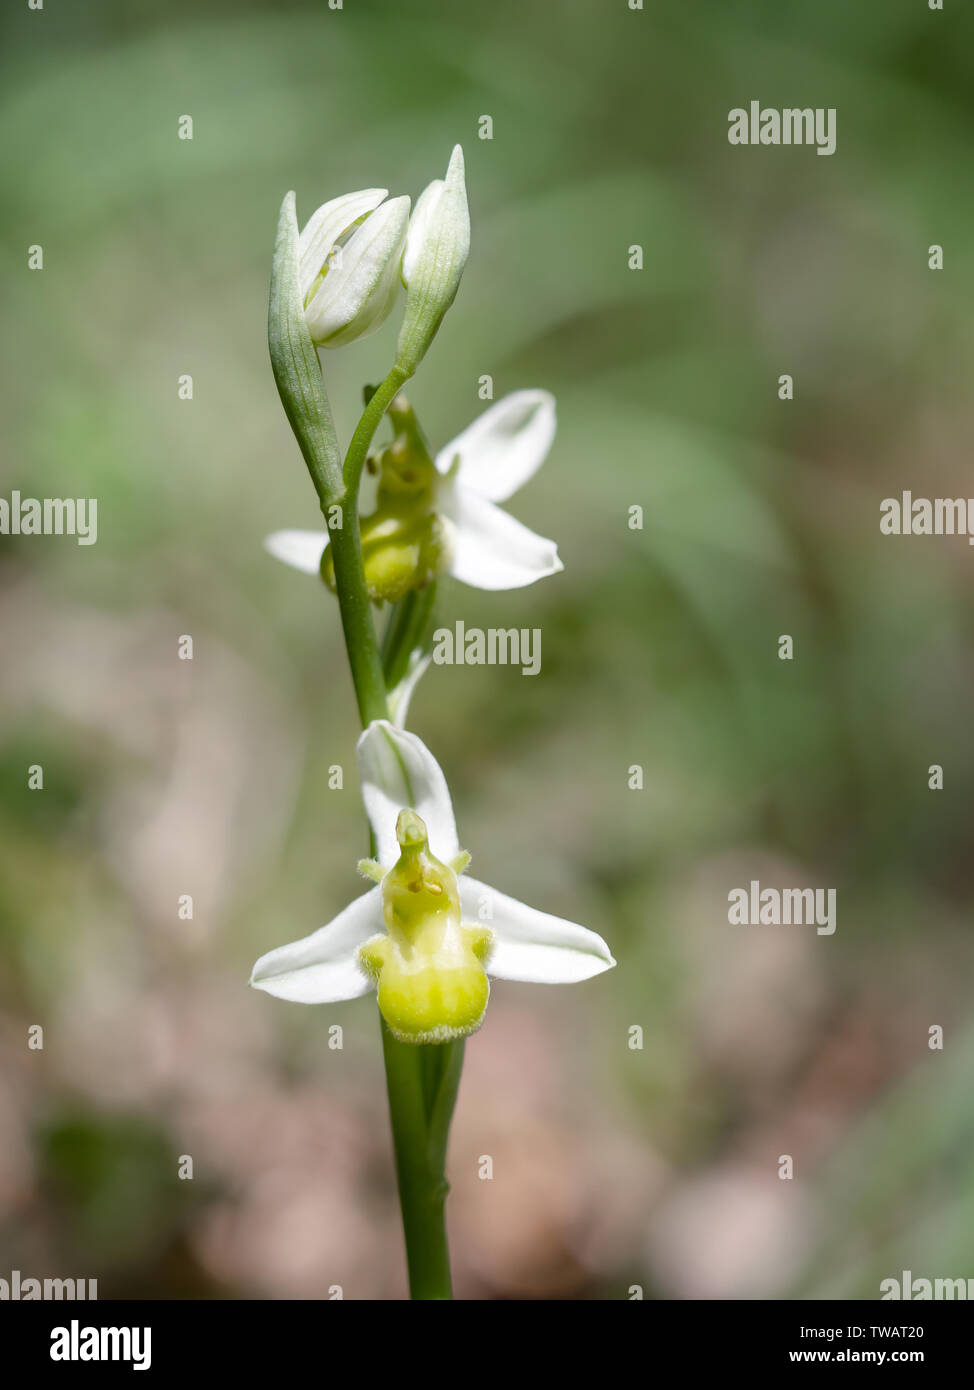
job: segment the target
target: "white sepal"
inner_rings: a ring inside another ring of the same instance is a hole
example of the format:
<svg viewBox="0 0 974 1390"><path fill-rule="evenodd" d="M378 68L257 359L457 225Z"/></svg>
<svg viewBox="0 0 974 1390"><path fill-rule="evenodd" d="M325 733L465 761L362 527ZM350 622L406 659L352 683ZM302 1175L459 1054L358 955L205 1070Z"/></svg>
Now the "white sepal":
<svg viewBox="0 0 974 1390"><path fill-rule="evenodd" d="M459 880L464 923L486 926L493 934L493 945L485 966L489 975L508 980L539 983L570 983L584 980L612 968L615 962L605 941L596 933L580 925L535 909L474 879L464 876Z"/></svg>
<svg viewBox="0 0 974 1390"><path fill-rule="evenodd" d="M556 431L555 399L547 390L525 389L510 393L485 411L436 455L436 467L446 475L459 457L458 484L494 502L504 502L538 471L550 450Z"/></svg>
<svg viewBox="0 0 974 1390"><path fill-rule="evenodd" d="M443 509L452 522L450 574L462 582L483 590L505 590L523 587L563 570L556 543L533 532L494 504L471 490L456 486L443 495Z"/></svg>
<svg viewBox="0 0 974 1390"><path fill-rule="evenodd" d="M318 574L320 570L320 562L329 541L328 532L315 532L299 530L283 530L272 533L265 538L263 544L267 552L284 563L307 574Z"/></svg>
<svg viewBox="0 0 974 1390"><path fill-rule="evenodd" d="M398 861L400 850L396 837L396 821L401 810L409 808L417 812L426 825L431 850L439 859L449 862L459 851L453 807L444 775L432 754L418 737L383 720L373 722L359 738L357 749L363 801L375 837L378 862L387 870Z"/></svg>
<svg viewBox="0 0 974 1390"><path fill-rule="evenodd" d="M328 1003L357 997L368 992L373 984L358 963L358 948L371 937L384 931L381 889L377 886L355 900L328 924L305 938L266 953L255 964L250 982L252 986L282 999L302 1003Z"/></svg>

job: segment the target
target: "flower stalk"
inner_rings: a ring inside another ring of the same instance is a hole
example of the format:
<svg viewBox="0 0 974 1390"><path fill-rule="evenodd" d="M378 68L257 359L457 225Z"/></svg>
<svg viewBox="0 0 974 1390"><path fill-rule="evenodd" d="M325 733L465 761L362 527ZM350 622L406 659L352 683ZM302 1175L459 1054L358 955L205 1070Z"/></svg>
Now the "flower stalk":
<svg viewBox="0 0 974 1390"><path fill-rule="evenodd" d="M336 525L329 525L332 560L347 655L362 728L388 717L387 687L366 588L358 515L358 491L364 462L376 430L408 374L395 365L367 403L342 464L318 356L303 314L298 275L298 237L293 193L282 205L272 271L268 339L272 366L285 412L304 458L327 524L338 509ZM411 1299L444 1299L452 1297L444 1208L448 1186L445 1176L446 1146L462 1068L463 1042L443 1045L411 1045L396 1041L380 1016L391 1126L406 1249Z"/></svg>
<svg viewBox="0 0 974 1390"><path fill-rule="evenodd" d="M337 595L347 657L362 729L356 748L373 857L358 868L374 885L313 934L265 953L255 964L250 984L272 995L300 1003L330 1003L376 991L411 1298L452 1298L445 1219L447 1142L462 1070L465 1037L480 1028L490 994L489 978L565 984L587 979L615 965L605 941L590 929L536 910L466 875L471 855L461 849L446 779L429 749L403 727L412 691L430 662L428 641L438 575L445 573L484 590L517 589L561 570L556 544L522 526L500 506L540 468L555 436L555 400L540 389L515 392L490 408L436 455L431 454L401 389L420 364L457 292L470 242L462 150L455 147L445 178L429 185L409 218L409 200L373 188L335 198L318 208L299 235L293 193L282 204L273 261L268 328L271 361L281 400L310 474L326 524L325 532L278 531L264 543L273 554L307 573L317 573ZM317 354L372 334L393 310L401 281L407 292L394 365L376 389L367 390L364 409L342 460ZM388 412L395 436L369 468L379 474L375 512L359 520L359 487L375 434ZM380 649L371 604L392 605Z"/></svg>
<svg viewBox="0 0 974 1390"><path fill-rule="evenodd" d="M380 1014L384 1066L411 1300L448 1300L453 1298L444 1204L449 1190L445 1169L448 1136L458 1090L463 1059L463 1040L445 1044L406 1044L395 1039ZM387 685L366 587L358 520L358 487L367 452L385 413L406 377L396 366L370 398L352 438L343 466L344 488L340 527L332 531L331 543L336 585L346 648L362 728L388 717Z"/></svg>
<svg viewBox="0 0 974 1390"><path fill-rule="evenodd" d="M365 459L375 433L388 407L405 379L400 369L394 367L370 399L354 432L342 469L344 487L341 501L340 525L330 530L332 559L344 637L362 727L366 728L371 721L388 717L387 689L366 587L358 514L358 490Z"/></svg>
<svg viewBox="0 0 974 1390"><path fill-rule="evenodd" d="M445 1300L453 1297L445 1221L445 1202L449 1187L445 1175L446 1147L462 1068L463 1044L410 1046L395 1039L380 1014L386 1081L411 1298L415 1300ZM366 588L358 520L358 490L365 459L380 422L407 376L395 366L371 397L354 432L343 466L344 491L341 529L332 534L332 553L345 642L362 726L388 717L387 687Z"/></svg>

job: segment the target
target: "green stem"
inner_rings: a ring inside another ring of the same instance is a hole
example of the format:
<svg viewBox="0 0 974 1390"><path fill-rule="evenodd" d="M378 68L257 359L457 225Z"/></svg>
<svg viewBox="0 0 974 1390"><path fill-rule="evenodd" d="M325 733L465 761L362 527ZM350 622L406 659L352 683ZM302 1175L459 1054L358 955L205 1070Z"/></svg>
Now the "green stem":
<svg viewBox="0 0 974 1390"><path fill-rule="evenodd" d="M346 495L350 494L357 512L357 493L363 465L374 434L387 409L409 376L400 368L394 366L370 398L355 430L347 452L343 468L343 476Z"/></svg>
<svg viewBox="0 0 974 1390"><path fill-rule="evenodd" d="M390 1115L406 1249L411 1299L418 1300L448 1300L453 1298L445 1222L445 1203L449 1187L444 1175L447 1138L463 1062L463 1042L420 1046L397 1042L380 1016Z"/></svg>
<svg viewBox="0 0 974 1390"><path fill-rule="evenodd" d="M358 517L358 492L361 473L370 444L386 410L406 378L401 369L393 368L371 398L355 430L343 466L344 491L341 503L341 525L330 530L330 542L343 629L360 718L364 728L375 719L388 719L386 686L366 587Z"/></svg>
<svg viewBox="0 0 974 1390"><path fill-rule="evenodd" d="M444 1174L447 1140L463 1062L463 1043L421 1045L400 1043L392 1036L380 1014L390 1116L412 1299L450 1299L452 1295L444 1208L448 1187ZM359 528L357 499L362 468L375 431L407 375L394 367L370 399L354 433L343 466L344 492L341 504L341 527L331 531L332 556L344 635L361 722L364 728L373 720L388 718L387 686L366 587ZM419 616L409 607L396 649L396 666L401 655L400 643L409 641Z"/></svg>
<svg viewBox="0 0 974 1390"><path fill-rule="evenodd" d="M431 1169L442 1178L445 1168L449 1131L458 1093L464 1057L465 1039L461 1038L448 1043L424 1047L422 1051L425 1084L424 1093L427 1108L428 1152ZM450 1185L443 1180L443 1199L448 1195Z"/></svg>
<svg viewBox="0 0 974 1390"><path fill-rule="evenodd" d="M342 525L331 532L331 549L343 631L360 718L363 728L374 720L387 719L389 715L386 688L366 586L356 505L348 507L346 498L342 505Z"/></svg>

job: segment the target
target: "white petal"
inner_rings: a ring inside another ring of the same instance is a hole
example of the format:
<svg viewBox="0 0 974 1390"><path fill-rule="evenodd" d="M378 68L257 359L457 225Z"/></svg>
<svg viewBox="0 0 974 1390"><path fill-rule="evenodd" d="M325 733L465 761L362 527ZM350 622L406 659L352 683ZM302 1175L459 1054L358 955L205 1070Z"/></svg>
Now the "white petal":
<svg viewBox="0 0 974 1390"><path fill-rule="evenodd" d="M398 290L398 271L407 229L410 201L408 197L399 197L386 202L370 215L341 249L341 262L331 268L306 309L306 318L313 341L327 347L337 347L365 336L381 326L393 306Z"/></svg>
<svg viewBox="0 0 974 1390"><path fill-rule="evenodd" d="M459 484L495 502L504 501L534 475L548 454L556 432L555 398L545 390L521 390L507 395L484 412L436 456L436 467L446 474L459 454Z"/></svg>
<svg viewBox="0 0 974 1390"><path fill-rule="evenodd" d="M486 964L487 973L498 978L535 983L573 983L600 974L616 964L607 945L598 934L582 926L532 908L464 874L459 880L464 923L488 927L494 934L494 942Z"/></svg>
<svg viewBox="0 0 974 1390"><path fill-rule="evenodd" d="M381 889L378 885L354 901L331 922L305 938L267 953L255 963L250 984L281 999L304 1003L327 1003L354 998L366 993L373 985L358 963L357 950L365 941L384 930Z"/></svg>
<svg viewBox="0 0 974 1390"><path fill-rule="evenodd" d="M298 530L283 530L268 535L263 542L265 548L271 555L292 567L309 574L318 574L322 556L329 540L327 532L313 532Z"/></svg>
<svg viewBox="0 0 974 1390"><path fill-rule="evenodd" d="M417 736L395 727L387 721L374 721L361 736L357 746L363 801L376 840L378 861L388 870L398 860L400 852L395 833L395 825L399 812L407 807L415 810L427 825L431 852L446 862L458 855L459 847L451 799L444 775L430 752Z"/></svg>
<svg viewBox="0 0 974 1390"><path fill-rule="evenodd" d="M304 301L320 274L335 243L347 231L362 217L374 211L387 195L386 189L368 189L338 197L319 207L311 217L300 235L298 244L300 293Z"/></svg>
<svg viewBox="0 0 974 1390"><path fill-rule="evenodd" d="M486 590L518 589L563 569L555 542L536 534L486 499L464 488L447 484L440 502L455 525L449 571L455 578L474 587Z"/></svg>

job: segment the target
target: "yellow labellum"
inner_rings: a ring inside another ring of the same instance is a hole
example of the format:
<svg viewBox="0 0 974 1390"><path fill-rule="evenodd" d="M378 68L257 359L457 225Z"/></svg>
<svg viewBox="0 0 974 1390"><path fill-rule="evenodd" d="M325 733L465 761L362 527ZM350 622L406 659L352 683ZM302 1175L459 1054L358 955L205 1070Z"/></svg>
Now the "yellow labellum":
<svg viewBox="0 0 974 1390"><path fill-rule="evenodd" d="M462 925L457 873L430 853L425 823L413 810L401 811L395 830L401 851L398 862L382 879L383 914L387 934L373 937L360 948L359 961L376 982L379 1008L396 1039L416 1043L443 1042L469 1034L481 1025L488 999L489 985L484 966L491 939L489 930Z"/></svg>

